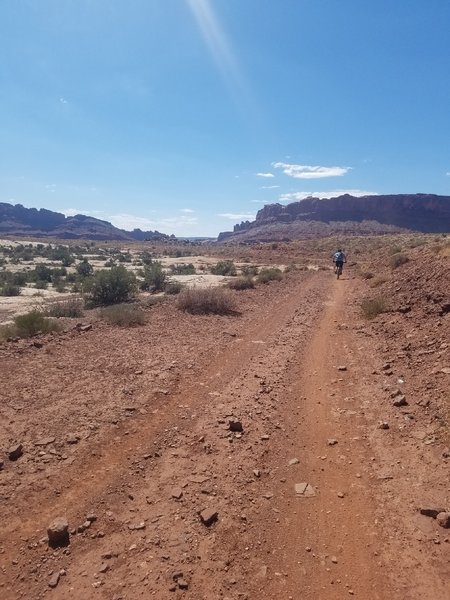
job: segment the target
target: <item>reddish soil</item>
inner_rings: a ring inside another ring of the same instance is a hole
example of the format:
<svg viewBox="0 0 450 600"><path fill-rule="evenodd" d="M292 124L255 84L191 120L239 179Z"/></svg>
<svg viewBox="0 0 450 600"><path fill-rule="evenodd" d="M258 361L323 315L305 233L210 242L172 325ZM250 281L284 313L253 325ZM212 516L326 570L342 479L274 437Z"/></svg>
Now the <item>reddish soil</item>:
<svg viewBox="0 0 450 600"><path fill-rule="evenodd" d="M450 507L449 465L449 313L441 311L426 312L427 302L414 304L409 312L390 312L368 323L360 317L360 300L370 289L348 269L339 282L327 271L291 273L281 282L239 293L240 316L191 316L178 312L172 300L149 309L147 325L124 330L96 322L90 332L73 331L38 340L43 348L25 341L0 345L0 445L5 453L0 478L0 596L3 600L71 597L132 600L141 598L335 600L352 597L368 600L450 600L450 530L418 512L418 508ZM71 533L69 547L53 550L48 547L46 529L53 517L67 516ZM15 442L23 443L24 455L10 462L5 451ZM216 521L205 527L198 514L206 508L219 515ZM399 387L409 404L394 408L390 395ZM306 497L296 494L295 484L309 483L315 495ZM396 273L407 290L409 264ZM244 431L229 432L229 419L240 420ZM426 280L415 270L415 285L442 286ZM91 512L97 518L83 531L77 531ZM388 422L389 429L379 429L379 421Z"/></svg>

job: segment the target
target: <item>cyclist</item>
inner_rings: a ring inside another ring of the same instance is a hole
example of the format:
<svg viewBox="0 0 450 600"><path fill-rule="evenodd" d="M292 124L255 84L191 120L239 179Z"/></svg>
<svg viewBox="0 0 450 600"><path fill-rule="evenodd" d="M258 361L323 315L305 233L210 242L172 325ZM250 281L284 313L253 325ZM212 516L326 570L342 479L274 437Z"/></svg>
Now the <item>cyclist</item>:
<svg viewBox="0 0 450 600"><path fill-rule="evenodd" d="M346 256L342 249L338 249L333 256L333 261L335 265L335 267L334 272L337 273L341 274L343 269L343 265L346 261Z"/></svg>

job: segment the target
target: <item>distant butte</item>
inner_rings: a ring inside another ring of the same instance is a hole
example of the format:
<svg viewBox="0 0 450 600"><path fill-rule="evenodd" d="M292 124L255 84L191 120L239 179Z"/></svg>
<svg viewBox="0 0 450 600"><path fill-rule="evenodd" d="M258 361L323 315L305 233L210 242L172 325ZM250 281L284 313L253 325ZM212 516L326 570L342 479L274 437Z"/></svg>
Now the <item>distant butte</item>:
<svg viewBox="0 0 450 600"><path fill-rule="evenodd" d="M219 234L218 241L249 242L300 239L338 234L355 235L395 233L405 231L416 231L426 233L450 233L450 197L431 194L374 195L358 197L345 194L331 199L322 199L311 197L287 205L275 204L266 205L257 213L255 221L246 221L235 225L233 232L223 232Z"/></svg>

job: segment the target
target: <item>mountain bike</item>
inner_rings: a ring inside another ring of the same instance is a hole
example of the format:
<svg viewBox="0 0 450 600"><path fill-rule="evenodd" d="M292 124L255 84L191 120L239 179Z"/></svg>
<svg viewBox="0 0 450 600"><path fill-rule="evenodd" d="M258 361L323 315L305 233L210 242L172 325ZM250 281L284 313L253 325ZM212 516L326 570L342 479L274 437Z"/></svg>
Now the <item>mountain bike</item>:
<svg viewBox="0 0 450 600"><path fill-rule="evenodd" d="M339 279L342 274L343 270L343 264L342 262L338 262L337 264L336 262L336 271L335 271L337 275L337 279Z"/></svg>

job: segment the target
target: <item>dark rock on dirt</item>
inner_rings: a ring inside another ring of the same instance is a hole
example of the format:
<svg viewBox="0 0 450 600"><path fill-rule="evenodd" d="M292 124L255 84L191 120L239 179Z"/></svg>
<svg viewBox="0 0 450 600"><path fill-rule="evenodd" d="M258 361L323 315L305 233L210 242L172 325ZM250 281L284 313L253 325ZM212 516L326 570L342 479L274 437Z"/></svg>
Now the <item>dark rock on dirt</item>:
<svg viewBox="0 0 450 600"><path fill-rule="evenodd" d="M450 512L441 512L436 516L436 520L440 526L447 529L450 528Z"/></svg>
<svg viewBox="0 0 450 600"><path fill-rule="evenodd" d="M51 548L55 548L67 546L70 542L69 537L69 529L68 521L63 517L56 517L50 524L47 529L48 538L48 542Z"/></svg>
<svg viewBox="0 0 450 600"><path fill-rule="evenodd" d="M16 444L12 446L11 446L8 451L8 457L10 461L15 461L19 459L23 454L23 445L21 444Z"/></svg>
<svg viewBox="0 0 450 600"><path fill-rule="evenodd" d="M214 509L207 508L200 512L200 518L203 524L208 527L214 523L218 518L218 512Z"/></svg>

